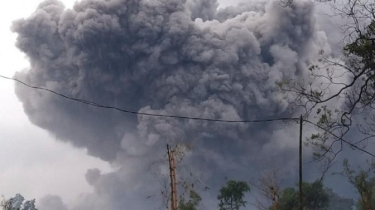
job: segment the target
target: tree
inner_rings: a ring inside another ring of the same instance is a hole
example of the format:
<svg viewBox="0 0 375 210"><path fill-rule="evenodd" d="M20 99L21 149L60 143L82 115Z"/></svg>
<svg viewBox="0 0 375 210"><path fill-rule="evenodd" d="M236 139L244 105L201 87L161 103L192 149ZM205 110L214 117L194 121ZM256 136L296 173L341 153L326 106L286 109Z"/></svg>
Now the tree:
<svg viewBox="0 0 375 210"><path fill-rule="evenodd" d="M178 208L183 209L195 209L201 199L198 193L194 190L198 187L202 187L201 184L202 175L196 171L192 172L188 165L184 161L185 154L192 149L193 146L188 143L179 143L170 147L171 151L173 151L176 165L177 171L185 171L185 173L181 173L178 177L177 182L178 191L180 200ZM160 165L167 165L169 161L167 153L163 153L160 158L152 163L149 168L151 173L154 177L161 185L161 189L157 192L153 194L146 197L148 199L152 199L156 197L161 197L161 204L158 209L169 209L171 204L171 194L170 173L166 174L160 171ZM197 205L191 205L197 202ZM187 196L187 201L185 200Z"/></svg>
<svg viewBox="0 0 375 210"><path fill-rule="evenodd" d="M254 186L260 191L261 196L263 199L260 200L256 199L256 204L255 204L258 209L261 209L268 210L267 204L272 203L272 210L279 210L278 206L281 192L279 175L277 171L273 170L274 171L268 171L262 174L257 181L250 183ZM267 202L264 203L264 199L266 199Z"/></svg>
<svg viewBox="0 0 375 210"><path fill-rule="evenodd" d="M3 200L0 205L3 209L4 210L37 210L35 206L35 199L29 201L25 201L24 203L24 198L22 195L18 194L15 197L11 198L8 200Z"/></svg>
<svg viewBox="0 0 375 210"><path fill-rule="evenodd" d="M329 201L329 206L328 210L352 210L352 208L354 205L354 200L349 198L343 198L336 194L333 190L329 188L325 188L325 192L327 193Z"/></svg>
<svg viewBox="0 0 375 210"><path fill-rule="evenodd" d="M225 186L220 189L220 194L216 197L219 201L219 209L222 210L239 210L241 206L245 207L246 206L246 202L244 198L245 193L250 191L250 187L249 186L246 182L229 180L228 182L227 180L226 186Z"/></svg>
<svg viewBox="0 0 375 210"><path fill-rule="evenodd" d="M329 204L329 199L327 193L324 191L322 182L318 181L311 183L305 183L303 187L303 191L304 195L303 203L304 207L308 210L318 210L322 209L322 210L327 208Z"/></svg>
<svg viewBox="0 0 375 210"><path fill-rule="evenodd" d="M323 188L323 184L319 181L316 181L312 183L303 183L302 187L303 193L303 204L304 210L326 210L329 205L329 200L328 195ZM278 206L280 210L299 210L299 191L294 188L287 188L283 190Z"/></svg>
<svg viewBox="0 0 375 210"><path fill-rule="evenodd" d="M187 201L186 202L183 196L180 197L179 206L179 210L197 210L197 208L201 200L201 199L200 195L193 190L190 190L189 200Z"/></svg>
<svg viewBox="0 0 375 210"><path fill-rule="evenodd" d="M339 15L347 21L344 27L346 35L342 58L334 58L327 54L322 50L320 53L320 59L315 61L310 61L311 65L309 69L308 77L301 78L284 81L280 81L278 85L283 92L290 98L290 103L292 110L297 109L304 112L304 118L306 122L315 124L321 131L311 136L308 143L316 149L314 156L316 160L324 161L328 168L335 157L343 148L344 143L351 146L349 147L362 150L368 140L375 137L375 114L374 110L375 104L375 5L373 1L359 0L345 0L345 3L334 5L335 15ZM351 129L355 129L363 135L354 141L345 140L344 137L348 134ZM313 115L313 119L307 121Z"/></svg>
<svg viewBox="0 0 375 210"><path fill-rule="evenodd" d="M303 183L304 201L304 209L307 210L351 210L355 202L351 199L341 197L335 193L332 189L328 188L323 188L321 181L316 181L312 183ZM278 203L279 210L299 210L299 191L294 188L287 188L282 191L281 196ZM274 208L272 205L268 210L273 210Z"/></svg>
<svg viewBox="0 0 375 210"><path fill-rule="evenodd" d="M375 169L375 162L368 162L369 166L370 167L366 170L362 169L363 168L358 168L358 171L352 169L350 165L348 160L347 159L343 161L343 171L341 174L346 177L351 184L356 188L360 196L360 198L357 205L359 210L370 210L374 208L375 208Z"/></svg>
<svg viewBox="0 0 375 210"><path fill-rule="evenodd" d="M298 209L299 204L298 193L294 188L287 188L282 191L282 192L280 200L278 205L280 210L294 210ZM271 210L272 209L272 205L269 209Z"/></svg>

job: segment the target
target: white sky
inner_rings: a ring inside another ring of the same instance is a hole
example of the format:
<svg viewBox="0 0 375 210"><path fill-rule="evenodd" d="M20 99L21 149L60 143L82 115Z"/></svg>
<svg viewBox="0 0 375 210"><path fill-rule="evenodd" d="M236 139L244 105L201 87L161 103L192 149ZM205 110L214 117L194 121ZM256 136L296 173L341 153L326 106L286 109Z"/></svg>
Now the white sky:
<svg viewBox="0 0 375 210"><path fill-rule="evenodd" d="M61 196L64 202L68 204L72 202L78 195L84 192L89 192L91 189L84 179L84 175L87 169L94 168L98 168L105 172L110 170L110 166L106 163L98 159L86 155L86 151L77 149L65 143L58 142L45 131L31 124L24 113L23 109L14 92L13 82L6 80L0 80L0 146L1 150L0 155L0 195L7 197L13 196L17 193L21 193L26 199L30 199L34 198L38 199L48 194L55 194ZM24 17L28 17L43 0L12 0L10 1L2 1L2 5L0 8L0 74L5 76L12 77L16 71L27 68L29 64L22 53L15 46L16 35L11 32L10 28L12 21ZM240 0L221 0L221 6L225 6L236 3ZM67 7L71 7L76 0L62 0Z"/></svg>
<svg viewBox="0 0 375 210"><path fill-rule="evenodd" d="M84 177L86 170L90 168L98 168L104 171L110 171L109 165L99 159L88 156L85 151L74 148L70 145L58 142L44 131L30 123L23 111L23 109L14 92L13 81L0 80L0 146L1 150L0 155L0 184L1 188L0 195L7 197L20 193L28 199L36 198L37 199L42 197L48 193L60 195L66 203L70 203L77 195L83 192L88 192L91 190ZM10 31L10 27L13 20L28 16L33 12L41 0L13 0L3 2L0 11L0 64L1 62L0 74L11 77L18 71L27 68L29 64L22 53L15 46L16 35ZM64 0L65 5L69 6L73 5L74 0Z"/></svg>

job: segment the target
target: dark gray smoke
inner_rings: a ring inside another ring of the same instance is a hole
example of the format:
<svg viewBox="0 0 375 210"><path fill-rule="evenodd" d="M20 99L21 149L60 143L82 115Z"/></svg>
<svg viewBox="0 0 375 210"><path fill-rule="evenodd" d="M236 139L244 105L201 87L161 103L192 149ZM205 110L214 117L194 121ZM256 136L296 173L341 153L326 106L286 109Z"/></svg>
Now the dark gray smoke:
<svg viewBox="0 0 375 210"><path fill-rule="evenodd" d="M16 21L12 30L18 34L17 47L25 53L30 61L30 70L15 74L17 78L35 86L45 87L70 96L130 110L151 113L233 120L250 119L263 119L288 116L286 98L275 90L275 83L284 79L305 77L309 63L317 58L318 51L323 48L330 50L324 33L318 31L314 16L314 6L306 1L297 1L289 7L281 7L278 1L258 1L218 10L218 3L214 0L82 0L71 9L66 9L58 0L47 0L39 6L33 16ZM118 171L104 175L98 169L89 170L86 175L87 182L94 187L95 192L80 198L75 209L124 209L124 205L131 209L158 208L144 201L145 196L154 193L159 184L149 171L151 166L165 151L165 144L190 143L195 147L186 155L186 162L195 167L188 169L196 173L200 172L212 183L222 181L224 175L245 178L261 168L283 165L287 169L295 167L295 152L298 134L294 125L284 128L282 123L256 124L239 124L219 123L138 116L100 109L66 100L50 94L33 90L17 85L16 92L30 120L36 125L47 130L61 140L82 148L87 148L89 154L121 167ZM165 163L154 165L154 171L165 173ZM223 177L212 176L216 173Z"/></svg>

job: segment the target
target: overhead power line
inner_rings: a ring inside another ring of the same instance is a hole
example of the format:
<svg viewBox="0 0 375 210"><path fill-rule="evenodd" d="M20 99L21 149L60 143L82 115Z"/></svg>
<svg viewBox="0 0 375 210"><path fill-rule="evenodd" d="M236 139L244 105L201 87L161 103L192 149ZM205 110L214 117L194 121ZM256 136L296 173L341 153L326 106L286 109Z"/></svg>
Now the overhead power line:
<svg viewBox="0 0 375 210"><path fill-rule="evenodd" d="M275 118L271 119L249 120L235 120L215 119L207 118L193 117L174 115L169 115L150 113L134 111L122 109L117 107L99 104L98 103L82 99L74 98L46 88L34 86L28 84L18 79L4 76L0 74L0 78L6 79L8 80L12 80L30 88L44 91L49 92L56 95L66 99L80 103L86 104L90 106L106 109L110 109L125 113L133 114L138 115L144 116L161 117L171 118L184 119L202 121L216 122L231 123L262 123L266 122L285 121L296 121L300 118ZM330 131L308 120L303 119L303 121L311 124L329 133L333 136L339 139L343 142L354 148L363 152L375 158L375 155L359 147L336 135Z"/></svg>
<svg viewBox="0 0 375 210"><path fill-rule="evenodd" d="M106 109L111 109L125 113L133 114L138 115L144 116L161 117L171 118L184 119L202 121L218 122L229 123L261 123L265 122L284 121L292 121L300 119L298 118L275 118L271 119L249 120L233 120L219 119L205 118L197 117L193 117L174 115L160 114L141 112L129 110L122 109L117 107L99 104L98 103L82 99L80 99L72 97L66 95L46 88L34 86L28 84L18 79L4 76L0 74L0 78L6 79L8 80L12 80L30 88L45 91L57 95L66 99L96 107Z"/></svg>

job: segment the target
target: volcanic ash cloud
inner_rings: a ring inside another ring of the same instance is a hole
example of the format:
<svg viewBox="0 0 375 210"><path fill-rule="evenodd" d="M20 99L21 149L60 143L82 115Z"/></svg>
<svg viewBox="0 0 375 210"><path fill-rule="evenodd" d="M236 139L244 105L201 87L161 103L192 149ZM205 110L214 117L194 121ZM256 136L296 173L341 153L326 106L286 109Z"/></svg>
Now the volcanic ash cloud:
<svg viewBox="0 0 375 210"><path fill-rule="evenodd" d="M14 22L12 30L18 34L17 47L26 54L30 62L30 70L15 74L16 78L35 86L44 87L66 95L124 109L150 113L233 120L258 119L285 116L288 105L281 94L275 91L275 83L284 79L306 77L308 63L316 59L320 49L329 49L324 32L319 32L314 17L314 6L306 1L297 1L289 7L281 7L278 1L258 1L218 10L218 3L214 0L81 0L71 9L65 9L61 1L47 0L41 4L31 17ZM77 147L86 148L89 154L120 166L118 171L108 174L103 174L95 169L87 171L86 177L95 190L94 194L85 196L85 205L80 204L78 209L94 209L101 205L111 210L121 209L127 202L140 204L131 198L146 185L152 188L152 178L146 174L149 164L165 152L165 143L186 142L200 146L188 154L192 164L198 157L213 162L206 170L219 170L223 167L222 160L239 164L262 156L262 148L269 143L274 131L280 132L278 123L264 124L218 123L132 115L88 106L63 99L52 94L28 89L17 83L16 92L30 120L36 125L56 136L59 140L69 142ZM293 147L280 147L280 154ZM283 158L288 161L290 155Z"/></svg>

